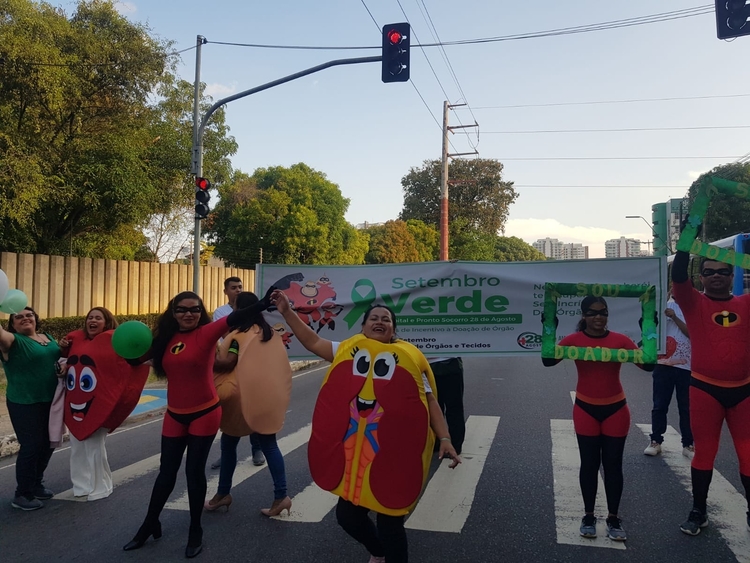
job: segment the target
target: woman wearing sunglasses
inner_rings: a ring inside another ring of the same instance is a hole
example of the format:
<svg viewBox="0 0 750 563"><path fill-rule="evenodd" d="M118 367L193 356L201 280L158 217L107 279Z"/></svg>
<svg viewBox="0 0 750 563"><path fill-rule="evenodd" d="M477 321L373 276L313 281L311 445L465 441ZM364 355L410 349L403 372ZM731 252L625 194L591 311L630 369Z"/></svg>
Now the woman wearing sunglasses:
<svg viewBox="0 0 750 563"><path fill-rule="evenodd" d="M630 424L630 413L619 377L621 366L620 362L607 362L575 360L578 376L573 417L581 461L579 477L585 512L580 528L581 537L596 538L596 519L594 512L600 466L604 468L604 481L608 510L606 521L607 534L610 539L623 542L628 538L617 515L623 488L622 462L624 447ZM628 336L607 330L608 312L606 301L602 297L588 296L581 301L582 317L578 324L576 332L565 337L559 342L559 346L565 346L637 350L638 346ZM543 358L544 366L556 365L560 360ZM637 366L647 371L653 371L653 364L643 364Z"/></svg>
<svg viewBox="0 0 750 563"><path fill-rule="evenodd" d="M123 549L127 551L141 548L150 536L159 539L162 533L159 516L174 487L184 452L187 448L186 475L190 512L190 527L185 555L188 559L197 556L202 550L202 537L201 516L207 488L205 466L212 443L219 429L221 414L218 395L213 383L213 367L217 341L225 334L269 307L268 295L276 288L272 287L264 299L244 309L237 309L227 316L211 323L200 296L190 291L182 292L171 300L166 310L158 319L151 351L140 360L153 359L153 367L157 374L168 378L167 405L162 431L160 469L154 486L145 520L135 536Z"/></svg>

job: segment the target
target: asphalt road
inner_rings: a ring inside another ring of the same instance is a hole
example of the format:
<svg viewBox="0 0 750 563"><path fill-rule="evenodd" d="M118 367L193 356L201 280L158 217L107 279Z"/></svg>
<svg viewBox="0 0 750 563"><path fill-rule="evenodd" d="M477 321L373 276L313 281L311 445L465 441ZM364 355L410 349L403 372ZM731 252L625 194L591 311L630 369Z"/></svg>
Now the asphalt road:
<svg viewBox="0 0 750 563"><path fill-rule="evenodd" d="M717 562L750 561L750 534L742 520L721 526L718 520L697 537L689 537L678 531L691 506L691 496L680 475L665 457L650 458L642 454L648 440L637 423L650 423L651 375L627 364L622 377L634 421L625 450L625 488L620 513L629 536L624 549L613 549L606 537L576 546L564 542L579 538L559 534L561 508L582 516L580 494L566 499L561 493L560 458L551 425L568 424L572 410L570 393L575 387L575 370L571 361L546 369L537 358L497 358L493 359L465 359L466 413L472 420L497 425L485 447L465 447L466 464L439 480L440 472L431 479L422 502L432 507L426 519L452 521L456 514L469 513L456 531L409 529L410 561L431 563L476 562ZM107 440L110 465L122 481L108 499L87 503L52 499L42 510L26 513L11 508L9 501L14 489L14 457L0 460L0 558L4 562L124 562L183 561L189 514L178 507L185 492L184 475L180 475L170 507L162 513L163 538L131 553L120 548L131 539L143 519L158 463L160 418L124 427ZM241 461L237 471L250 475L232 490L234 502L229 512L203 514L204 550L197 561L228 561L326 563L366 563L369 554L336 525L334 511L323 512L321 521L268 520L258 510L269 505L273 497L270 475L265 468L253 475L250 461ZM319 368L295 374L291 406L279 441L294 446L310 421L315 398L325 371ZM312 513L297 496L311 486L304 441L285 455L289 494L296 500L293 516ZM736 502L741 490L737 461L726 430L715 468L728 482L731 497L716 495L717 502ZM53 456L46 478L46 485L60 494L70 488L68 450L64 447ZM240 461L250 456L248 440L240 442ZM467 492L455 506L449 494L453 489ZM674 403L669 422L672 427L679 428ZM210 461L219 456L219 442L215 442ZM465 479L460 472L477 473L477 480ZM209 483L209 497L216 491Z"/></svg>

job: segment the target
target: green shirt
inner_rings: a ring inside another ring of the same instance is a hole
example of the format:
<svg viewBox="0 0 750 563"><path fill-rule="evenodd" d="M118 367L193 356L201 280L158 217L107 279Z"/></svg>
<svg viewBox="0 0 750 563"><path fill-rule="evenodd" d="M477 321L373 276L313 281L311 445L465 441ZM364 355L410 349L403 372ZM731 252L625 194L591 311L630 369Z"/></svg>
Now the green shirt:
<svg viewBox="0 0 750 563"><path fill-rule="evenodd" d="M7 380L7 389L6 396L9 401L20 404L28 404L53 401L57 383L56 368L55 364L61 355L61 351L56 341L49 335L50 342L45 346L30 337L16 333L14 341L8 352L8 360L3 359L3 365Z"/></svg>

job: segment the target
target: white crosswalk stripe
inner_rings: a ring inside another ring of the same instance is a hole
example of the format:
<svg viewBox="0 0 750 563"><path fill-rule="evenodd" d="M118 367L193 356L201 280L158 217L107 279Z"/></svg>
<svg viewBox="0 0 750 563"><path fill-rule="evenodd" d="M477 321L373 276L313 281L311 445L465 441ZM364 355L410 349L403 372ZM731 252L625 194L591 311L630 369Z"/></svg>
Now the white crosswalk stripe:
<svg viewBox="0 0 750 563"><path fill-rule="evenodd" d="M747 529L746 522L747 499L714 468L708 499L708 506L709 526L716 528L723 537L739 563L750 563L750 533ZM679 477L686 490L691 491L690 461L682 454L681 435L670 425L664 435L664 442L661 456L668 466ZM688 514L690 506L684 506L684 513L676 514L674 524L676 528ZM650 436L651 425L643 424L637 425L646 436Z"/></svg>

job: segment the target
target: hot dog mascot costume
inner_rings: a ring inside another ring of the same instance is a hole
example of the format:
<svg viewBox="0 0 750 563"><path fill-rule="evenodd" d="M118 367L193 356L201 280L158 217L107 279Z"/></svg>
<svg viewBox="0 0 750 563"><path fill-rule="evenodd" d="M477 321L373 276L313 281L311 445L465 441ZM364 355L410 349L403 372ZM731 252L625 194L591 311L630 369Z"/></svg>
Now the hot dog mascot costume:
<svg viewBox="0 0 750 563"><path fill-rule="evenodd" d="M417 502L428 473L435 438L430 426L428 406L422 374L426 374L430 388L436 389L433 374L426 359L416 347L404 341L386 344L360 334L341 342L322 385L313 414L312 433L308 449L308 457L311 474L317 485L352 503L385 515L398 516L408 514Z"/></svg>

